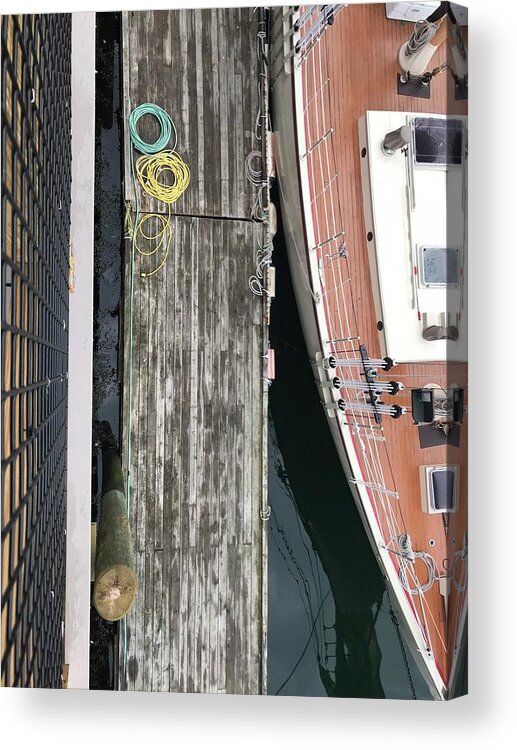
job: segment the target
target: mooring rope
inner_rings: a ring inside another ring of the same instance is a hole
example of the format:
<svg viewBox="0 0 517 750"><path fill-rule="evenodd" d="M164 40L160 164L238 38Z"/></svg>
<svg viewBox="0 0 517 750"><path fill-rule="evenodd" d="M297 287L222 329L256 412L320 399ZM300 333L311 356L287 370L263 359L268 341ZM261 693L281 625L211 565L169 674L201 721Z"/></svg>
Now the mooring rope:
<svg viewBox="0 0 517 750"><path fill-rule="evenodd" d="M424 19L416 22L413 34L407 43L405 53L406 57L412 56L433 39L439 28L438 24L436 24Z"/></svg>

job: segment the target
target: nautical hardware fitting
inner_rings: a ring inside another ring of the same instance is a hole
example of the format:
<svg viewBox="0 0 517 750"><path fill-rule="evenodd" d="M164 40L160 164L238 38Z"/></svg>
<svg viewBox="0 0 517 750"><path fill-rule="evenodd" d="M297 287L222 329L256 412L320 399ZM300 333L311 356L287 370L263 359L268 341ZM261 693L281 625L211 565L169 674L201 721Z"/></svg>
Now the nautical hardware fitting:
<svg viewBox="0 0 517 750"><path fill-rule="evenodd" d="M411 137L411 128L407 124L397 129L389 132L386 134L382 143L381 148L383 152L386 156L392 156L399 150L403 149L410 143Z"/></svg>
<svg viewBox="0 0 517 750"><path fill-rule="evenodd" d="M343 5L336 4L332 5L312 6L293 23L292 31L298 31L301 26L306 24L316 12L319 12L319 16L310 26L308 30L297 42L295 46L296 54L307 53L312 46L317 42L324 32L326 27L332 25L338 12L342 9Z"/></svg>
<svg viewBox="0 0 517 750"><path fill-rule="evenodd" d="M330 254L325 255L329 260L333 260L335 258L348 258L348 250L345 242L342 242L339 247L338 251L334 253Z"/></svg>
<svg viewBox="0 0 517 750"><path fill-rule="evenodd" d="M433 424L447 434L453 422L461 425L463 420L464 404L464 389L454 384L449 387L444 388L436 384L431 383L419 388L411 389L411 397L412 413L415 424Z"/></svg>
<svg viewBox="0 0 517 750"><path fill-rule="evenodd" d="M397 419L401 416L406 413L406 408L398 405L390 405L379 403L372 404L364 402L348 402L343 399L339 399L337 403L332 405L328 405L327 408L333 408L342 411L350 411L356 413L379 414L386 414L390 416L394 419Z"/></svg>
<svg viewBox="0 0 517 750"><path fill-rule="evenodd" d="M425 328L422 333L422 337L427 341L451 340L456 341L459 335L458 328L453 325L448 326L430 325Z"/></svg>
<svg viewBox="0 0 517 750"><path fill-rule="evenodd" d="M411 539L409 534L404 533L399 536L399 547L402 555L404 555L408 560L414 561L415 557L412 547Z"/></svg>
<svg viewBox="0 0 517 750"><path fill-rule="evenodd" d="M398 363L390 357L385 357L382 359L369 359L364 360L361 358L337 358L331 355L323 359L323 365L325 369L334 369L337 367L345 367L349 366L354 367L367 367L380 368L385 371L389 371Z"/></svg>
<svg viewBox="0 0 517 750"><path fill-rule="evenodd" d="M334 377L331 382L333 387L337 389L344 388L358 388L367 392L373 391L376 394L387 393L391 395L395 395L404 388L403 384L397 381L391 381L387 382L383 381L376 382L373 386L371 386L363 381L348 380ZM372 377L376 377L376 375L371 374L376 371L370 370L368 374Z"/></svg>
<svg viewBox="0 0 517 750"><path fill-rule="evenodd" d="M431 22L427 19L416 22L414 32L406 44L404 50L404 57L410 57L417 53L422 47L430 42L435 36L439 28L439 25Z"/></svg>

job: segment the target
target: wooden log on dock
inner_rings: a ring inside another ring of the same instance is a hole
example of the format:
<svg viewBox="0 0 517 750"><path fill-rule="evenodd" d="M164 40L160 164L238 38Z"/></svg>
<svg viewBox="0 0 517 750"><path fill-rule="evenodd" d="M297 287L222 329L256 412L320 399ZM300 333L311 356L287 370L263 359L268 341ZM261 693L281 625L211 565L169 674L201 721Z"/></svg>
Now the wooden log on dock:
<svg viewBox="0 0 517 750"><path fill-rule="evenodd" d="M116 448L108 447L103 450L103 482L101 508L97 531L97 545L93 602L100 616L109 621L116 621L123 617L132 606L136 593L135 554L129 524L120 456Z"/></svg>

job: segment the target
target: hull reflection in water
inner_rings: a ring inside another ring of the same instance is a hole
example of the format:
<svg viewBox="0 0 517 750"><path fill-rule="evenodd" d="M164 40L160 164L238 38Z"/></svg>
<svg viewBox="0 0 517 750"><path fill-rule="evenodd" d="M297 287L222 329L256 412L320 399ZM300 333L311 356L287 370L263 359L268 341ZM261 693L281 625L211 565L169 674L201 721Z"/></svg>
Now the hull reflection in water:
<svg viewBox="0 0 517 750"><path fill-rule="evenodd" d="M326 695L334 697L409 698L427 699L431 697L392 619L386 589L345 478L317 394L297 313L282 237L280 229L275 242L275 263L277 270L277 296L272 307L271 343L275 350L276 378L270 389L269 492L272 511L270 521L270 585L268 652L268 690L270 694L295 695Z"/></svg>

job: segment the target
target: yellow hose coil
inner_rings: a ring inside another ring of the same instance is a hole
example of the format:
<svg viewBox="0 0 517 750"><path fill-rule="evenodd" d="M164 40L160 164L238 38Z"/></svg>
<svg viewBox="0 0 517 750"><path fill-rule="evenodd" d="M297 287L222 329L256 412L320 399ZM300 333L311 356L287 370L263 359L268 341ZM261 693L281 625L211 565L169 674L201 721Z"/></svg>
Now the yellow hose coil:
<svg viewBox="0 0 517 750"><path fill-rule="evenodd" d="M137 180L144 192L167 205L167 215L154 213L142 215L136 224L134 246L140 255L148 257L155 255L159 250L164 250L164 255L159 265L149 273L140 273L144 277L148 277L158 272L164 265L168 257L172 240L171 217L171 206L179 199L190 183L190 170L176 151L167 150L151 155L142 155L137 158L135 165L135 174ZM152 250L144 250L140 245L138 239L139 235L148 243L155 244ZM158 225L154 231L148 228L148 221Z"/></svg>

